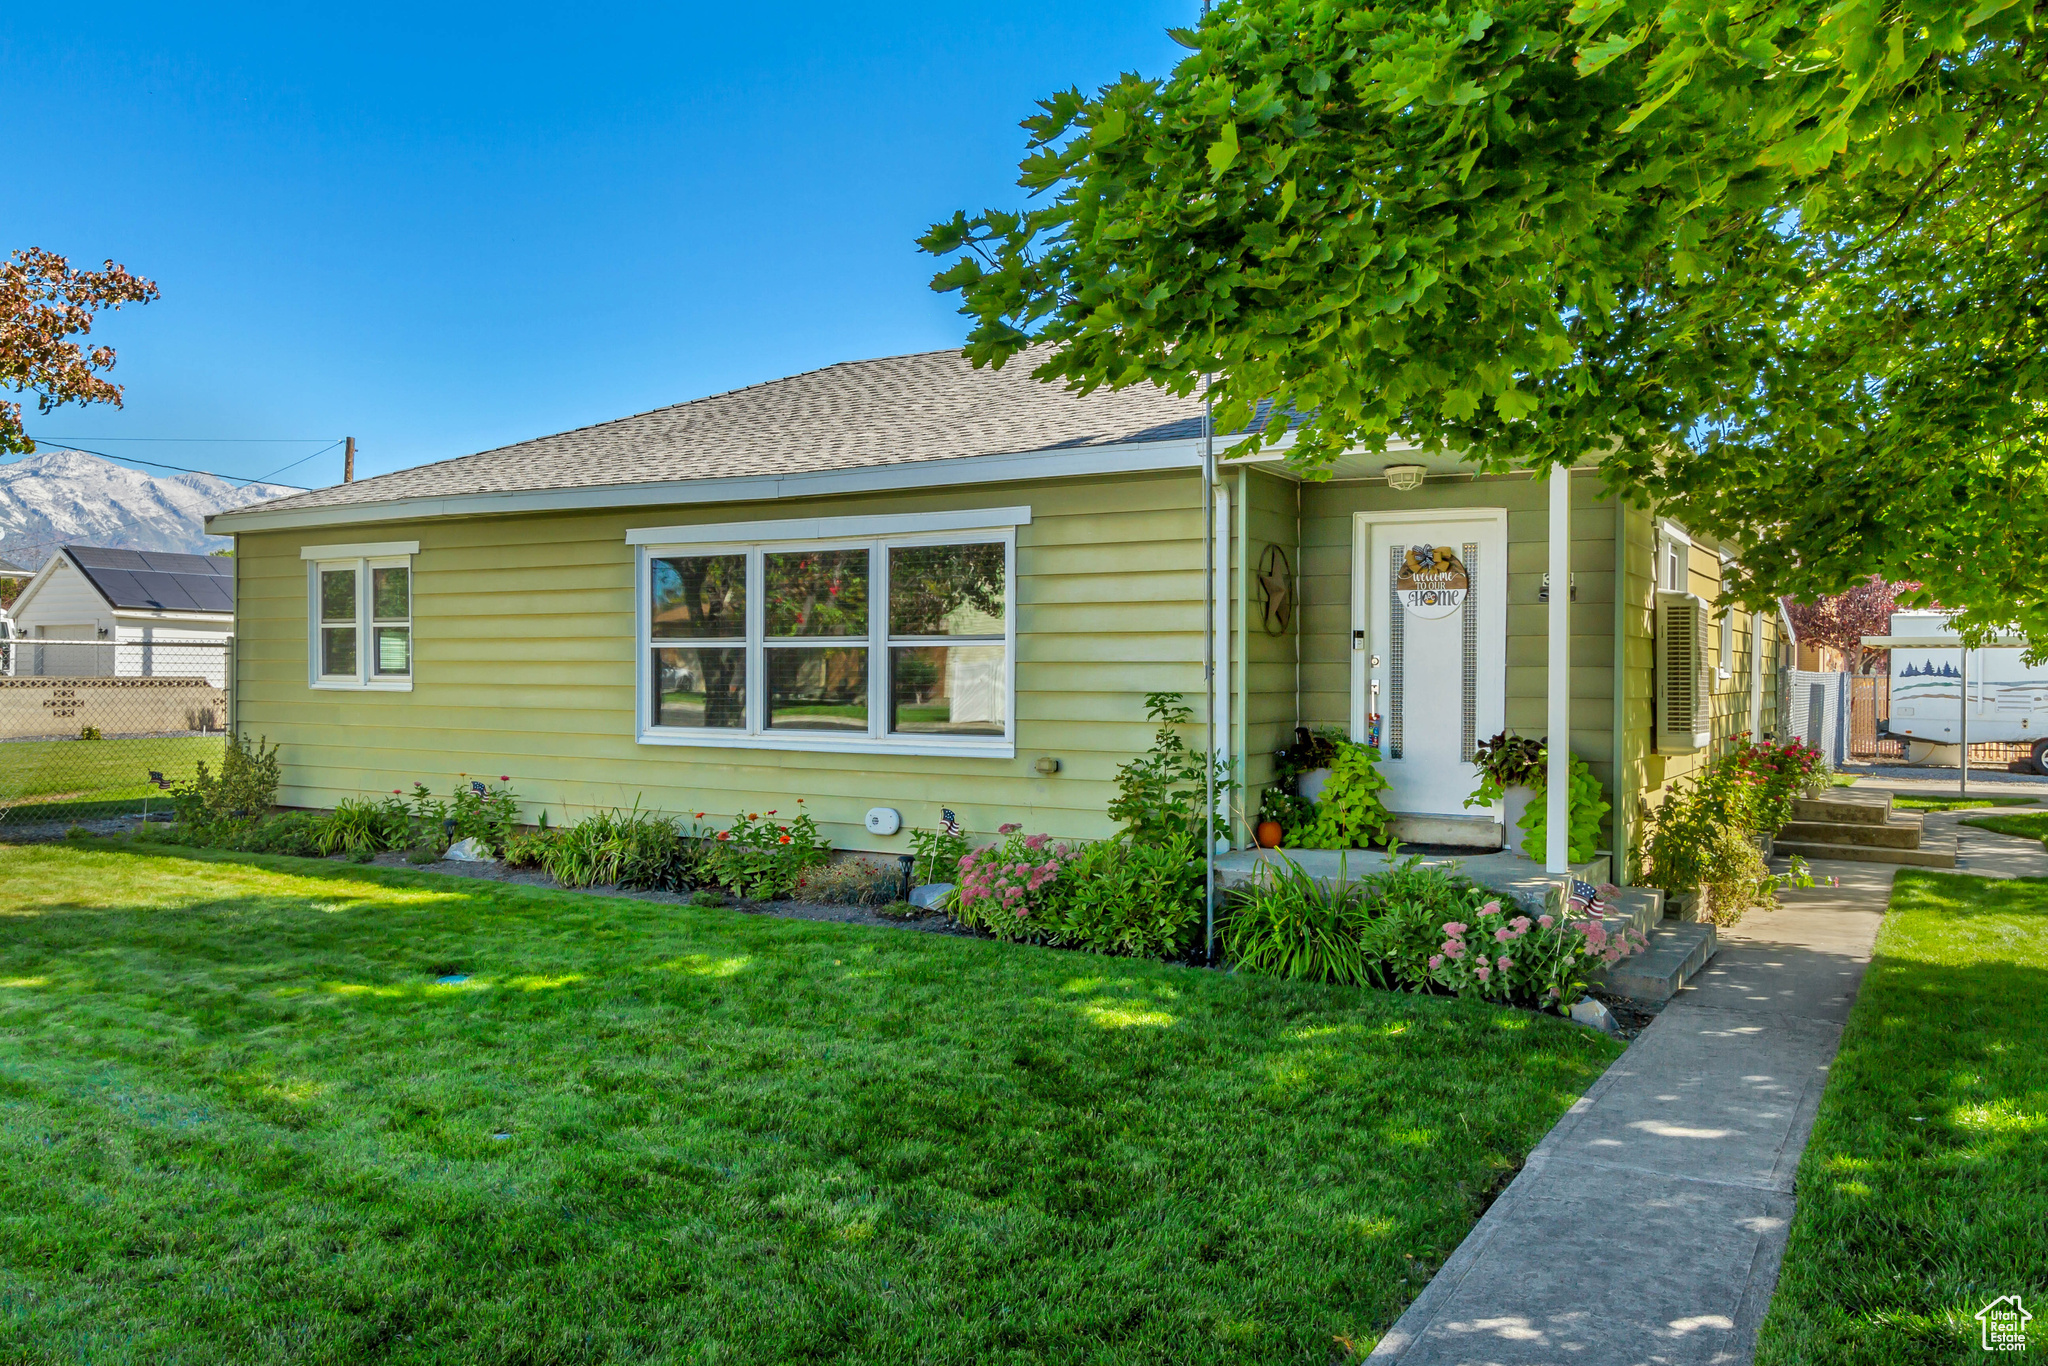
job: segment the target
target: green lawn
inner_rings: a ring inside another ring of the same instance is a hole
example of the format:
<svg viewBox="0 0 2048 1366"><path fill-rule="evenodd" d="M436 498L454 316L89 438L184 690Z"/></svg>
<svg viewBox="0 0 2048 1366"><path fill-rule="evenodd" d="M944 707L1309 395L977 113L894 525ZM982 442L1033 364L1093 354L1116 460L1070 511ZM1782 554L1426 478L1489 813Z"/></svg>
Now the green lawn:
<svg viewBox="0 0 2048 1366"><path fill-rule="evenodd" d="M2035 798L2003 796L1980 796L1967 797L1894 794L1893 805L1895 809L1926 811L1946 811L1980 809L2015 806L2038 806Z"/></svg>
<svg viewBox="0 0 2048 1366"><path fill-rule="evenodd" d="M36 806L61 806L61 815L85 814L87 805L120 811L139 806L143 797L162 800L165 796L148 781L149 770L160 771L171 781L190 779L200 758L217 767L225 742L221 736L175 736L92 740L12 741L0 745L0 820L15 822L53 818L51 813L37 813Z"/></svg>
<svg viewBox="0 0 2048 1366"><path fill-rule="evenodd" d="M939 935L766 918L315 861L174 853L88 841L0 850L0 1360L35 1362L1318 1362L1362 1355L1414 1295L1533 1145L1620 1048L1562 1020L1462 1002L1301 985Z"/></svg>
<svg viewBox="0 0 2048 1366"><path fill-rule="evenodd" d="M2048 844L2048 811L2036 811L2024 813L2002 814L1967 818L1962 822L2010 836L2040 840Z"/></svg>
<svg viewBox="0 0 2048 1366"><path fill-rule="evenodd" d="M1759 1363L1910 1363L1982 1360L1975 1313L1999 1295L2019 1294L2038 1317L2048 1298L2048 966L2048 880L1989 880L1902 870L1798 1174L1798 1204L1784 1265L1759 1345ZM2048 1332L2037 1317L2029 1358L2048 1356Z"/></svg>

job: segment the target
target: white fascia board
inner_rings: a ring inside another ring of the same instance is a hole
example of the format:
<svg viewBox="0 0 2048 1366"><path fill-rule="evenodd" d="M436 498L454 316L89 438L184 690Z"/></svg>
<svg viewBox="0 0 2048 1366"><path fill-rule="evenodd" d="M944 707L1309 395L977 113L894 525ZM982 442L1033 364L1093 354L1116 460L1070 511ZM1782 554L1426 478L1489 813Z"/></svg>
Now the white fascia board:
<svg viewBox="0 0 2048 1366"><path fill-rule="evenodd" d="M414 555L419 552L419 543L415 541L308 545L301 547L301 561L334 560L360 558L391 558Z"/></svg>
<svg viewBox="0 0 2048 1366"><path fill-rule="evenodd" d="M1200 468L1202 444L1198 437L1159 442L1125 443L1035 452L957 458L773 476L746 476L576 488L424 497L365 504L267 512L260 508L217 514L205 520L210 535L446 517L760 501L854 493L955 487L963 485Z"/></svg>
<svg viewBox="0 0 2048 1366"><path fill-rule="evenodd" d="M214 625L231 630L234 619L232 613L208 613L136 608L115 608L113 614L117 620L130 621L175 622Z"/></svg>
<svg viewBox="0 0 2048 1366"><path fill-rule="evenodd" d="M679 526L628 529L624 540L629 545L678 545L737 542L830 540L950 532L1006 531L1032 522L1030 506L1011 507L938 512L774 520L749 522L717 522Z"/></svg>

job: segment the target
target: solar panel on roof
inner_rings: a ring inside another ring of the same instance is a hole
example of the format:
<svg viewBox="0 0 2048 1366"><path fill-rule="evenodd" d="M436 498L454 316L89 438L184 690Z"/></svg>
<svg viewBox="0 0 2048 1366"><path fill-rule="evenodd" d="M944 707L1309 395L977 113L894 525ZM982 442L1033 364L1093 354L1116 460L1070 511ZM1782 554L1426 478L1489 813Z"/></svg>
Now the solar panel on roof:
<svg viewBox="0 0 2048 1366"><path fill-rule="evenodd" d="M189 612L231 613L233 609L233 562L226 558L157 551L145 552L108 547L66 547L65 551L107 601L117 608Z"/></svg>

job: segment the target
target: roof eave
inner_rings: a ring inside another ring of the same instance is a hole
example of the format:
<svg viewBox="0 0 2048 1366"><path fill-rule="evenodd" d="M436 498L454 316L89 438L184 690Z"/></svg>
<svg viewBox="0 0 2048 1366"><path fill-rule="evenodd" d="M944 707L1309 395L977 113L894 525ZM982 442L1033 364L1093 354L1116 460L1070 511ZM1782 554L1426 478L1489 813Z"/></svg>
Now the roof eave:
<svg viewBox="0 0 2048 1366"><path fill-rule="evenodd" d="M1108 444L784 474L418 497L333 506L265 511L262 506L208 516L206 530L215 535L424 519L715 503L744 503L788 498L1194 468L1201 466L1202 441L1197 437L1165 441ZM1218 437L1219 448L1243 439Z"/></svg>

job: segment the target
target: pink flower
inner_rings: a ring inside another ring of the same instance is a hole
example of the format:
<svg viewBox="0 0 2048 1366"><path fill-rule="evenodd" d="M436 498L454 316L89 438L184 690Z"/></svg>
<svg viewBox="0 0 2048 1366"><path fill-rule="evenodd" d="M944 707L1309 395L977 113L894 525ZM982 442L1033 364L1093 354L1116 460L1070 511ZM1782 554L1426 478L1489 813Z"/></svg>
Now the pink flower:
<svg viewBox="0 0 2048 1366"><path fill-rule="evenodd" d="M1525 915L1513 919L1510 924L1518 936L1525 933L1530 929L1532 921Z"/></svg>
<svg viewBox="0 0 2048 1366"><path fill-rule="evenodd" d="M961 857L958 862L958 866L963 869L968 869L973 867L975 863L975 856L972 852Z"/></svg>
<svg viewBox="0 0 2048 1366"><path fill-rule="evenodd" d="M1430 957L1428 961L1428 967L1433 971L1437 970L1441 968L1445 960L1443 955L1439 954Z"/></svg>
<svg viewBox="0 0 2048 1366"><path fill-rule="evenodd" d="M1447 936L1455 937L1467 932L1469 927L1464 922L1446 922L1441 928Z"/></svg>
<svg viewBox="0 0 2048 1366"><path fill-rule="evenodd" d="M1545 914L1538 917L1537 923L1545 930L1551 929L1555 923L1555 918L1548 914Z"/></svg>
<svg viewBox="0 0 2048 1366"><path fill-rule="evenodd" d="M1027 907L1020 906L1015 909L1015 916L1020 919L1028 917L1029 911Z"/></svg>
<svg viewBox="0 0 2048 1366"><path fill-rule="evenodd" d="M1482 963L1473 970L1478 981L1485 983L1490 979L1491 971L1489 967Z"/></svg>
<svg viewBox="0 0 2048 1366"><path fill-rule="evenodd" d="M1037 834L1026 837L1023 842L1026 848L1035 851L1042 850L1049 840L1049 836L1044 834Z"/></svg>
<svg viewBox="0 0 2048 1366"><path fill-rule="evenodd" d="M1464 945L1460 941L1448 940L1442 946L1442 954L1453 961L1461 960L1465 951Z"/></svg>
<svg viewBox="0 0 2048 1366"><path fill-rule="evenodd" d="M1517 937L1511 929L1504 927L1495 931L1493 936L1497 942L1503 943L1508 942Z"/></svg>
<svg viewBox="0 0 2048 1366"><path fill-rule="evenodd" d="M1012 822L1003 824L999 826L998 833L1004 835L1008 835L1016 832L1022 829L1021 824Z"/></svg>
<svg viewBox="0 0 2048 1366"><path fill-rule="evenodd" d="M1496 965L1502 972L1506 972L1512 969L1514 960L1510 957L1506 955L1502 955L1496 961Z"/></svg>
<svg viewBox="0 0 2048 1366"><path fill-rule="evenodd" d="M1480 909L1480 913L1486 915L1497 915L1501 913L1501 906L1497 899L1486 902Z"/></svg>

